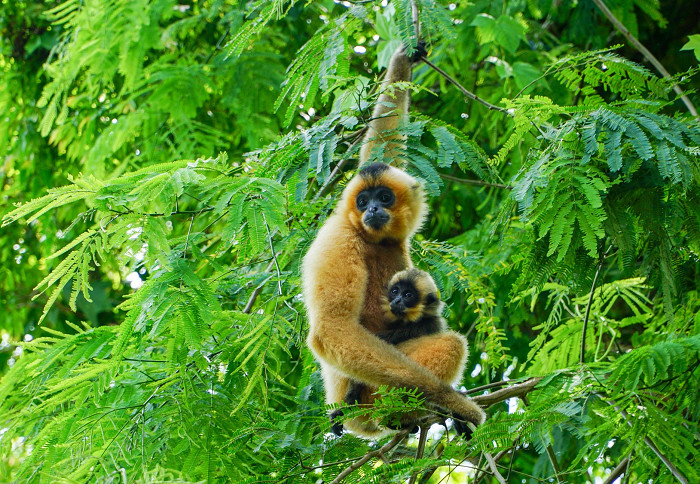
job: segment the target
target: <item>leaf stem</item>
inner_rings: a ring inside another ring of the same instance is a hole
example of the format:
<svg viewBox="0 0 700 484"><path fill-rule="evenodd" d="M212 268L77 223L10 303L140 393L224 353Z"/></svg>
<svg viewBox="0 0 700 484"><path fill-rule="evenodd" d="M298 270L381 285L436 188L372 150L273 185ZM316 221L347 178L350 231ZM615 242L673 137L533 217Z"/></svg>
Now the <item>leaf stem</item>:
<svg viewBox="0 0 700 484"><path fill-rule="evenodd" d="M443 179L462 184L469 185L482 186L492 188L497 188L511 190L514 188L507 185L487 182L479 180L466 179L460 178L445 174L440 173L439 176Z"/></svg>

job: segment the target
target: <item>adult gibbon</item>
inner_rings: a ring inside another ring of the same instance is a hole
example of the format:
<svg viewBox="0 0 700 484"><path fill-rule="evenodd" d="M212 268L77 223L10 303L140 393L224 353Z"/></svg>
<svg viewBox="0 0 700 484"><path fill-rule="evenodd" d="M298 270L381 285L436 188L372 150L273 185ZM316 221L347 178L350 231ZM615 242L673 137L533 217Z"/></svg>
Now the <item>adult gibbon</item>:
<svg viewBox="0 0 700 484"><path fill-rule="evenodd" d="M395 274L391 279L382 300L386 328L375 335L390 344L395 345L416 338L437 333L446 329L446 324L441 315L443 305L438 296L438 291L433 279L428 273L417 269L411 268ZM344 402L349 405L366 403L363 397L368 390L366 384L350 380ZM342 424L337 420L344 414L340 408L330 414L332 425L331 430L338 436L342 435L344 429Z"/></svg>
<svg viewBox="0 0 700 484"><path fill-rule="evenodd" d="M465 421L480 425L486 416L477 405L450 386L461 378L468 351L465 339L458 333L447 331L410 340L393 347L375 335L386 328L380 300L384 289L394 274L412 266L409 251L410 239L421 225L427 209L422 188L415 179L400 169L381 163L374 163L363 167L346 186L334 212L322 226L304 258L302 268L303 292L310 325L307 343L320 363L328 403L340 403L347 393L349 378L374 387L382 385L418 389L429 402L454 415L457 432L466 430ZM392 96L386 88L388 83L411 80L411 61L400 48L393 56L360 156L361 165L366 162L373 146L386 142L385 153L399 140L395 134L400 118L408 112L409 94L397 88ZM385 430L371 419L358 417L345 422L346 427L358 434L370 437L380 436ZM382 138L384 131L392 136ZM396 109L388 108L390 102Z"/></svg>

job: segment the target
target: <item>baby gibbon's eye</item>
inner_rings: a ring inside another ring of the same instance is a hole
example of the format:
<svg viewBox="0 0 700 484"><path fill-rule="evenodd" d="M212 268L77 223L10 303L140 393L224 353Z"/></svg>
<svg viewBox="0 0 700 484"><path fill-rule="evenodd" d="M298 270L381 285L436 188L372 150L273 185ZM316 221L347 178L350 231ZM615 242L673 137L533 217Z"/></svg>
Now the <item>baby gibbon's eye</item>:
<svg viewBox="0 0 700 484"><path fill-rule="evenodd" d="M362 211L363 211L367 208L369 199L367 195L363 194L362 194L357 197L356 202L357 208Z"/></svg>
<svg viewBox="0 0 700 484"><path fill-rule="evenodd" d="M403 294L403 297L407 299L412 297L414 295L410 292L408 291Z"/></svg>
<svg viewBox="0 0 700 484"><path fill-rule="evenodd" d="M398 295L399 291L398 288L394 287L396 288L391 289L391 295L394 296Z"/></svg>

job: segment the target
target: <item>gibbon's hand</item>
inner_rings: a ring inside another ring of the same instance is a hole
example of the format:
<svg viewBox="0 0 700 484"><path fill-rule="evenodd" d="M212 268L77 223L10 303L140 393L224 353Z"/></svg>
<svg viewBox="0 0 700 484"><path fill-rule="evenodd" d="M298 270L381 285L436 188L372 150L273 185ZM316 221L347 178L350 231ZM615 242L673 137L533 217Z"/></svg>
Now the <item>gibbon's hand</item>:
<svg viewBox="0 0 700 484"><path fill-rule="evenodd" d="M422 57L427 57L427 43L423 40L418 40L417 44L415 48L416 50L409 56L408 56L411 62L415 63L420 61Z"/></svg>

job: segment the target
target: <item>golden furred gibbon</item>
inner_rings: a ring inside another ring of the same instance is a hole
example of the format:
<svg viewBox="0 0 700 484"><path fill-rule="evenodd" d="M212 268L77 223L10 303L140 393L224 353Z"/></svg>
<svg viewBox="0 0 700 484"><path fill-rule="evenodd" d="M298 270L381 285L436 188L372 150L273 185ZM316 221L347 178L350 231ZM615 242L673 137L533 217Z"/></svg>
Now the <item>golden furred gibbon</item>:
<svg viewBox="0 0 700 484"><path fill-rule="evenodd" d="M349 378L375 388L381 385L419 390L428 402L452 414L457 421L481 424L486 416L475 403L450 387L461 378L468 352L466 341L459 333L446 331L409 340L394 346L376 336L386 325L381 302L384 289L393 275L412 266L409 251L410 239L421 225L427 209L421 185L412 177L400 169L380 163L364 165L345 188L334 212L321 228L303 260L302 273L304 298L310 325L307 342L320 364L328 403L341 403L347 393ZM397 137L381 138L381 132L395 130L408 107L408 93L396 89L393 98L387 93L382 94L374 112L360 157L361 164L365 163L373 146L381 142L398 143ZM392 58L385 82L410 81L411 61L400 49ZM347 428L361 435L372 437L380 436L385 430L371 419L358 417L344 422ZM393 103L396 109L388 109L387 103Z"/></svg>

